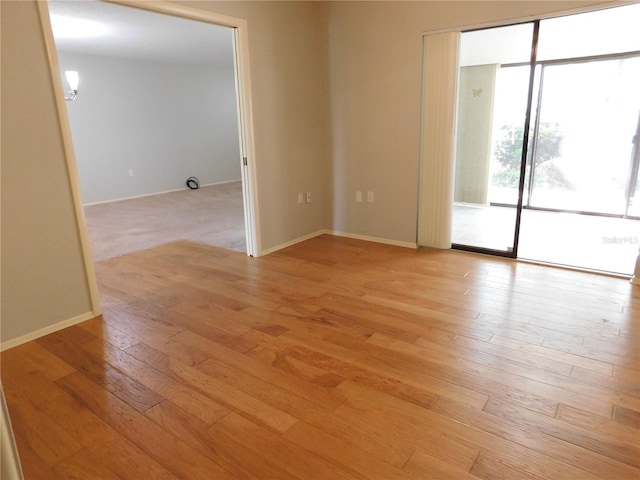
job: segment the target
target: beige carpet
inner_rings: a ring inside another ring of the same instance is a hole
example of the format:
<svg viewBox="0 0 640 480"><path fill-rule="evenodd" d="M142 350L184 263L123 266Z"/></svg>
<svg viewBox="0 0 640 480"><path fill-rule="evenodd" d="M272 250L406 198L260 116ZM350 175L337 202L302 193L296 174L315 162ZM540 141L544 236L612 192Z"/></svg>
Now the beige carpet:
<svg viewBox="0 0 640 480"><path fill-rule="evenodd" d="M190 240L210 245L246 252L245 232L241 181L231 183L156 195L147 197L89 206L85 207L85 214L93 258L97 262L179 240Z"/></svg>

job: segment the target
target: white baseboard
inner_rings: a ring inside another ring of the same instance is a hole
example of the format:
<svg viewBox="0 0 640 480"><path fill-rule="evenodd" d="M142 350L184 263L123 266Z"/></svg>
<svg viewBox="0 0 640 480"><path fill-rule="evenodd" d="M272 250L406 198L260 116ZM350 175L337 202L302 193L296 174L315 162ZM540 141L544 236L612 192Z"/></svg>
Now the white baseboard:
<svg viewBox="0 0 640 480"><path fill-rule="evenodd" d="M405 242L369 236L336 231L328 229L324 229L304 236L299 237L291 241L272 247L261 252L260 256L266 255L318 236L325 234L354 239L390 245L406 248L418 249L417 243Z"/></svg>
<svg viewBox="0 0 640 480"><path fill-rule="evenodd" d="M329 232L325 230L321 230L316 232L302 236L290 241L265 250L260 251L258 256L264 256L296 244L316 237L323 234L327 233Z"/></svg>
<svg viewBox="0 0 640 480"><path fill-rule="evenodd" d="M182 188L168 190L164 191L138 195L133 196L107 200L95 202L87 203L83 205L84 207L102 204L112 203L129 200L159 195L181 191L189 189L186 186ZM212 183L201 185L200 184L200 188L206 187L226 184L238 182L241 182L241 179L236 179L220 182Z"/></svg>
<svg viewBox="0 0 640 480"><path fill-rule="evenodd" d="M0 345L0 352L20 345L39 338L49 334L77 324L91 319L97 316L94 312L87 312L80 315L57 323L27 334L21 336L14 339L3 342Z"/></svg>
<svg viewBox="0 0 640 480"><path fill-rule="evenodd" d="M363 235L358 234L354 234L332 230L327 230L322 233L325 233L336 236L355 239L390 245L402 247L407 248L417 249L418 247L417 243L407 242L382 238Z"/></svg>

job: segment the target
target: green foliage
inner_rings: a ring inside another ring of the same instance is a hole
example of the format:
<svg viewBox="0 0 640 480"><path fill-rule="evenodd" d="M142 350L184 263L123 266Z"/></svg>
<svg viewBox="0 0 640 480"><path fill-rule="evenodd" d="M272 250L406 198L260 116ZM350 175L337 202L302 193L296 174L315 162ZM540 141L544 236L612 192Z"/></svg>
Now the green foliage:
<svg viewBox="0 0 640 480"><path fill-rule="evenodd" d="M512 188L518 188L518 181L520 173L520 169L510 168L511 169L506 169L496 173L493 176L493 184L497 186Z"/></svg>
<svg viewBox="0 0 640 480"><path fill-rule="evenodd" d="M544 185L563 188L570 188L570 184L560 169L552 161L560 156L562 143L564 136L558 124L545 122L540 124L535 152L535 169L534 184L539 187ZM494 174L493 181L495 185L512 188L517 188L520 171L523 137L523 125L504 125L501 129L501 139L495 147L495 157L502 167L501 171Z"/></svg>

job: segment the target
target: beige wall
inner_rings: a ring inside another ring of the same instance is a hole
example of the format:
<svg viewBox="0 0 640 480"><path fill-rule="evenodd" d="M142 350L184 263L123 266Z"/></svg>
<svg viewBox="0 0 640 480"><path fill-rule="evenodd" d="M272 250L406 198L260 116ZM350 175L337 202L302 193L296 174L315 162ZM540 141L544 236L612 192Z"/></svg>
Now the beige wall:
<svg viewBox="0 0 640 480"><path fill-rule="evenodd" d="M35 2L4 2L0 3L1 13L1 174L1 313L1 338L3 342L87 313L92 310L68 176L48 63Z"/></svg>
<svg viewBox="0 0 640 480"><path fill-rule="evenodd" d="M576 7L587 2L261 2L216 2L194 1L186 5L248 19L255 137L262 246L264 250L325 228L414 243L416 234L418 156L420 139L420 120L422 32L429 30L501 20ZM17 2L0 1L2 16L2 338L3 342L89 312L90 302L54 103L54 97L34 0ZM357 189L375 191L375 203L355 204L352 193ZM313 196L311 205L297 205L296 192L310 190Z"/></svg>

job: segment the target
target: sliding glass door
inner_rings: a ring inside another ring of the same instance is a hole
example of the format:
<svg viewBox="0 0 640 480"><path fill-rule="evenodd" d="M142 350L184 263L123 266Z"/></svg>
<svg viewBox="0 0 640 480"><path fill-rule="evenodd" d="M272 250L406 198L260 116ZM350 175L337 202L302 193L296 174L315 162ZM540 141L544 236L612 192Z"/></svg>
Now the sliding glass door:
<svg viewBox="0 0 640 480"><path fill-rule="evenodd" d="M631 274L640 241L639 144L640 124L640 36L634 34L640 21L640 4L584 14L462 33L459 54L459 81L452 235L453 248Z"/></svg>
<svg viewBox="0 0 640 480"><path fill-rule="evenodd" d="M522 197L522 162L529 123L527 114L530 108L531 72L531 54L534 36L534 23L464 33L461 38L456 148L456 157L452 243L460 248L469 247L510 256L515 250L518 212L516 208ZM515 66L508 68L502 68L506 64Z"/></svg>
<svg viewBox="0 0 640 480"><path fill-rule="evenodd" d="M636 199L638 162L634 147L637 140L638 113L640 106L640 56L620 56L578 61L542 62L537 114L532 132L531 153L527 169L527 194L522 214L519 257L613 272L631 274L639 247L640 224Z"/></svg>
<svg viewBox="0 0 640 480"><path fill-rule="evenodd" d="M526 206L576 212L626 215L631 198L628 194L632 140L635 134L640 100L640 57L622 58L578 62L542 64L539 107L534 132Z"/></svg>

